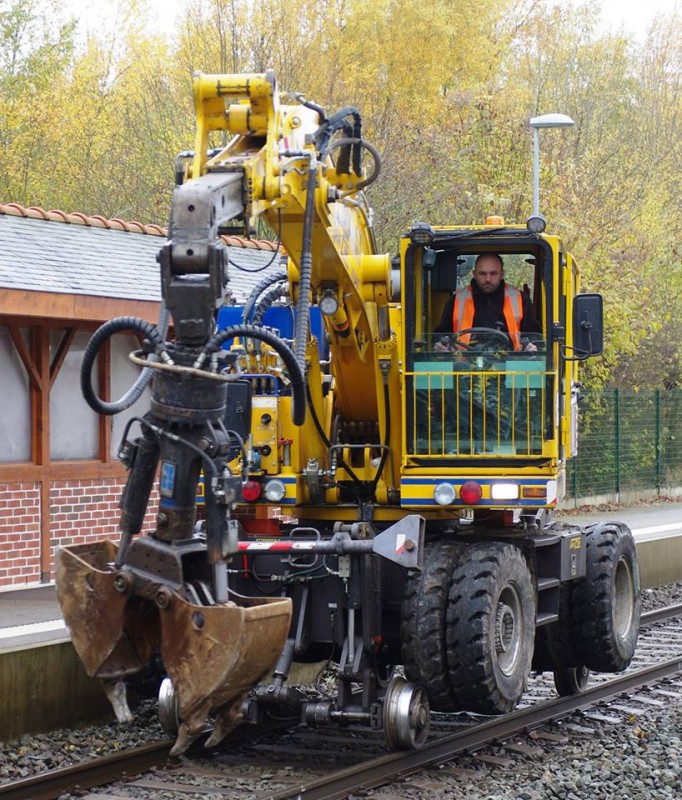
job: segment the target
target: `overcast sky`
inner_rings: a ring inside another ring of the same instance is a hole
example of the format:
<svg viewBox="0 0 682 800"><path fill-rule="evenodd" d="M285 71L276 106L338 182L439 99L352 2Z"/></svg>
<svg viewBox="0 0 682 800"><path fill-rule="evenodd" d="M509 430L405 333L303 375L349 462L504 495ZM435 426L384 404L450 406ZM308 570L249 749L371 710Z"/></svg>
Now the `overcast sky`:
<svg viewBox="0 0 682 800"><path fill-rule="evenodd" d="M622 24L629 33L641 34L645 33L648 26L658 14L672 15L675 11L680 12L682 8L681 0L601 0L602 17L606 25L618 29Z"/></svg>

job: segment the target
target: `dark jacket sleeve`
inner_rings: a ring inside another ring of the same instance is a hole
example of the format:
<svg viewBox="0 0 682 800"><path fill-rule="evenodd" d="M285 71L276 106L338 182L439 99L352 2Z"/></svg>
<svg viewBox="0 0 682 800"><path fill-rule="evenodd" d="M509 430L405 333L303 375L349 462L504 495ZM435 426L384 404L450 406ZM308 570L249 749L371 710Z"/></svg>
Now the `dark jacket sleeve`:
<svg viewBox="0 0 682 800"><path fill-rule="evenodd" d="M440 320L435 328L434 332L439 333L453 333L453 328L452 321L455 298L454 294L449 297L446 303ZM524 318L525 316L525 310L524 312Z"/></svg>
<svg viewBox="0 0 682 800"><path fill-rule="evenodd" d="M533 333L540 333L542 332L540 324L537 321L534 314L532 303L529 296L524 292L522 292L523 314L520 328L522 332Z"/></svg>

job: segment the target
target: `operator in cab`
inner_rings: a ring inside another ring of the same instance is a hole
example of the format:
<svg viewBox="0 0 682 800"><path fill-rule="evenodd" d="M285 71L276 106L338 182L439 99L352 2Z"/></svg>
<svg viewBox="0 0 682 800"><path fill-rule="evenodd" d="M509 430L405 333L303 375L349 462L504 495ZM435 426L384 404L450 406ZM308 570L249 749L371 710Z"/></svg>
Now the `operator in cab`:
<svg viewBox="0 0 682 800"><path fill-rule="evenodd" d="M498 253L483 253L476 258L471 284L456 291L446 303L441 319L435 329L435 333L457 333L473 328L495 330L508 334L511 350L535 352L538 346L530 339L539 337L524 337L523 334L538 334L542 331L535 317L529 295L504 282L504 261ZM463 345L469 344L471 337L465 333L454 346L449 344L446 337L434 345L435 350L443 352L456 349L459 342Z"/></svg>

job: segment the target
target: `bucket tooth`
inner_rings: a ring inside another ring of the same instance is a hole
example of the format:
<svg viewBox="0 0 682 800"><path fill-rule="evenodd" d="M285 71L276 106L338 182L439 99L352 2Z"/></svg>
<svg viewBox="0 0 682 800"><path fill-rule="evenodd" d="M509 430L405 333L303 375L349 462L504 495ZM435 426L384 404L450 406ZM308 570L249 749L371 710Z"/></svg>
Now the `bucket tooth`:
<svg viewBox="0 0 682 800"><path fill-rule="evenodd" d="M183 722L179 727L175 742L169 753L172 758L178 757L185 753L194 742L201 736L205 729L203 727L193 733L187 724Z"/></svg>
<svg viewBox="0 0 682 800"><path fill-rule="evenodd" d="M105 693L114 711L116 718L119 723L126 723L133 721L133 715L128 705L127 698L127 688L124 681L104 680L102 682Z"/></svg>
<svg viewBox="0 0 682 800"><path fill-rule="evenodd" d="M246 697L246 694L239 696L235 701L217 710L213 722L213 728L211 734L206 742L204 746L209 749L218 745L243 719L243 703Z"/></svg>

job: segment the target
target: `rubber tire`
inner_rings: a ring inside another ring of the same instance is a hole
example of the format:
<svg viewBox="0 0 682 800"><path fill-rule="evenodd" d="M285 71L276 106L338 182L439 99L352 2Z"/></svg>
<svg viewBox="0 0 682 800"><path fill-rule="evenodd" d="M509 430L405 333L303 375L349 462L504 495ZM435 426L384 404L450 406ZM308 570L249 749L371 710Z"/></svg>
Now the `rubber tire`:
<svg viewBox="0 0 682 800"><path fill-rule="evenodd" d="M620 672L626 669L634 656L640 624L641 606L639 570L634 539L628 527L622 523L606 522L586 528L586 576L573 585L571 595L571 634L573 649L582 665L595 672ZM618 595L624 588L631 601L631 609L624 609Z"/></svg>
<svg viewBox="0 0 682 800"><path fill-rule="evenodd" d="M426 546L423 569L408 577L401 613L401 652L406 676L408 680L425 688L432 709L442 711L457 711L457 705L450 683L447 661L445 632L447 603L452 571L463 546L454 543L437 542Z"/></svg>
<svg viewBox="0 0 682 800"><path fill-rule="evenodd" d="M580 657L575 651L573 640L573 635L571 611L572 582L562 583L559 589L559 604L558 611L559 617L556 621L542 626L536 630L533 669L542 672L583 667Z"/></svg>
<svg viewBox="0 0 682 800"><path fill-rule="evenodd" d="M513 710L524 692L533 657L536 610L536 592L528 565L520 551L512 545L500 543L485 545L474 545L463 552L453 572L447 612L447 631L446 636L450 681L459 705L463 709L484 714L502 714ZM501 667L495 644L495 624L501 596L511 590L519 605L518 653L506 674Z"/></svg>
<svg viewBox="0 0 682 800"><path fill-rule="evenodd" d="M587 689L589 681L589 670L584 667L570 667L553 670L553 676L555 687L560 697L567 697L583 693Z"/></svg>

